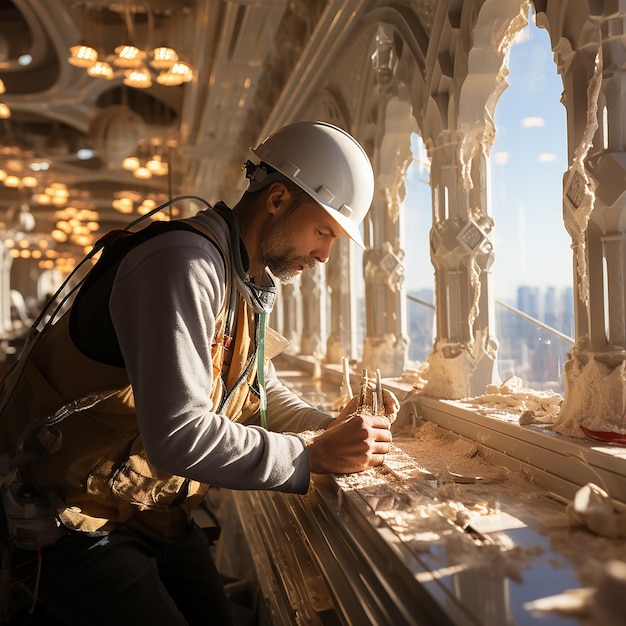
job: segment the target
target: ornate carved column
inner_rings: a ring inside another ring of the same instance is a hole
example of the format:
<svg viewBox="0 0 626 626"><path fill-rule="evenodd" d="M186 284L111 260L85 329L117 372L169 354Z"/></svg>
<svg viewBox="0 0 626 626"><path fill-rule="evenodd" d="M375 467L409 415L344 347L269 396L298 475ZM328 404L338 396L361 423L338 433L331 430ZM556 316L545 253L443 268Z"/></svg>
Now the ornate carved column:
<svg viewBox="0 0 626 626"><path fill-rule="evenodd" d="M384 132L375 161L376 177L376 192L369 219L366 223L366 241L372 246L365 252L363 257L365 283L366 333L362 360L365 367L374 369L379 368L384 376L399 376L404 372L408 358L408 341L404 287L404 250L400 247L402 218L400 207L405 194L404 177L412 158L410 147L410 136L415 127L410 101L399 97L390 98L385 107L383 124Z"/></svg>
<svg viewBox="0 0 626 626"><path fill-rule="evenodd" d="M483 393L486 384L491 384L497 344L492 337L493 319L493 307L489 305L489 270L495 256L488 236L494 223L486 214L487 165L481 149L478 157L464 163L459 157L467 147L468 136L459 131L442 131L430 149L432 161L431 172L431 184L433 191L433 227L431 231L431 257L435 270L435 277L437 338L428 360L427 384L422 393L436 397L456 399ZM470 188L466 183L468 177L473 183Z"/></svg>
<svg viewBox="0 0 626 626"><path fill-rule="evenodd" d="M436 397L455 399L482 394L486 385L493 382L497 346L490 269L495 257L489 238L493 225L488 202L488 157L495 135L494 112L499 96L506 87L507 53L511 43L527 23L528 3L517 0L493 0L489 2L449 3L443 19L435 25L441 32L431 35L431 42L436 36L441 43L429 74L426 97L423 103L423 138L431 156L431 185L433 192L433 226L431 232L431 257L435 270L437 337L428 361L427 384L422 393Z"/></svg>
<svg viewBox="0 0 626 626"><path fill-rule="evenodd" d="M302 329L300 353L304 355L312 355L321 361L325 354L325 342L327 330L327 293L325 283L326 266L317 264L314 270L302 272L301 279L302 321Z"/></svg>
<svg viewBox="0 0 626 626"><path fill-rule="evenodd" d="M272 328L285 337L284 319L283 292L283 286L279 281L275 281L276 287L276 299L274 308L269 318L268 323Z"/></svg>
<svg viewBox="0 0 626 626"><path fill-rule="evenodd" d="M282 335L289 340L290 344L286 351L290 353L298 353L300 350L300 341L302 326L302 309L300 285L300 280L293 283L282 285L281 294L283 325Z"/></svg>
<svg viewBox="0 0 626 626"><path fill-rule="evenodd" d="M573 49L571 44L577 38L561 36L556 52L564 78L565 92L564 100L567 110L570 166L564 177L564 222L573 240L576 302L575 315L576 343L565 366L565 398L555 430L569 436L583 436L580 425L596 430L626 432L625 410L626 405L626 278L624 267L626 256L626 140L626 57L620 33L626 28L626 11L616 12L606 15L589 15L585 27L592 36L580 49Z"/></svg>
<svg viewBox="0 0 626 626"><path fill-rule="evenodd" d="M347 237L342 237L334 244L329 262L326 268L326 281L330 294L330 329L326 349L326 362L340 364L343 357L357 359L356 329L357 330L356 292L354 276L356 269L354 262L354 246Z"/></svg>

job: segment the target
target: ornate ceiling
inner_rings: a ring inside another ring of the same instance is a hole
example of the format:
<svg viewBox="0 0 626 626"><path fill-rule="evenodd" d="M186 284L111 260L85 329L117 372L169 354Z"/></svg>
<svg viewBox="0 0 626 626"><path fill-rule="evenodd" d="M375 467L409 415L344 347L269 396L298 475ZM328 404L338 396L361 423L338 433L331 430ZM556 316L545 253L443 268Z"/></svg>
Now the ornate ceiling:
<svg viewBox="0 0 626 626"><path fill-rule="evenodd" d="M0 94L0 117L5 104L12 115L0 121L0 224L6 234L32 227L32 233L51 233L60 223L67 232L72 221L84 235L55 245L81 256L83 247L102 233L128 223L149 207L181 194L199 195L209 201L235 202L246 185L241 166L250 156L249 150L276 128L295 119L326 119L352 131L370 151L379 141L383 126L377 116L376 98L394 74L396 57L386 53L394 47L398 56L404 46L405 68L397 73L409 83L414 71L421 85L435 0L150 0L57 0L0 0L0 76L7 90ZM149 87L128 86L130 68L115 65L116 49L131 44L138 49L152 82ZM171 86L173 71L153 66L153 48L174 47L181 61L192 69L190 80ZM108 62L112 69L109 79L90 75L93 71L69 61L70 49L91 46L99 62ZM144 165L151 159L152 177L139 177L123 161L134 156ZM380 24L387 22L389 29L381 33Z"/></svg>
<svg viewBox="0 0 626 626"><path fill-rule="evenodd" d="M0 120L0 167L8 176L18 176L0 185L0 220L6 229L16 225L26 211L35 217L35 231L50 232L58 220L58 211L68 206L96 211L101 233L136 218L137 207L146 197L158 202L181 193L201 195L209 190L229 200L239 195L243 183L240 166L249 156L247 149L258 141L273 106L325 3L305 0L267 0L260 2L222 0L0 0L0 78L7 89L0 100L9 107L12 116ZM159 71L149 66L153 83L148 89L124 85L124 69L112 65L114 72L110 80L88 76L87 69L69 64L70 47L84 43L96 48L100 60L110 60L117 45L133 44L146 52L163 45L175 48L181 59L193 69L193 80L171 87L155 82ZM170 167L142 180L121 165L125 156L147 158L148 152ZM112 202L124 196L134 199L135 216L120 212Z"/></svg>

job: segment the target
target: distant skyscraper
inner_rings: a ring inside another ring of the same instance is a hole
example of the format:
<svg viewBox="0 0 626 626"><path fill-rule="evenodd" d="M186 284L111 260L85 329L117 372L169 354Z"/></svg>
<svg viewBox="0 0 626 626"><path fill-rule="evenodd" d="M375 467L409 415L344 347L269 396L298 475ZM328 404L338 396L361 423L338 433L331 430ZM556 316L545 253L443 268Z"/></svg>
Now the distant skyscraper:
<svg viewBox="0 0 626 626"><path fill-rule="evenodd" d="M557 297L556 287L550 286L546 288L544 298L543 313L543 317L542 321L550 327L557 328L561 314L562 304Z"/></svg>
<svg viewBox="0 0 626 626"><path fill-rule="evenodd" d="M522 285L518 287L517 294L517 308L527 314L540 320L539 295L539 287L531 287Z"/></svg>

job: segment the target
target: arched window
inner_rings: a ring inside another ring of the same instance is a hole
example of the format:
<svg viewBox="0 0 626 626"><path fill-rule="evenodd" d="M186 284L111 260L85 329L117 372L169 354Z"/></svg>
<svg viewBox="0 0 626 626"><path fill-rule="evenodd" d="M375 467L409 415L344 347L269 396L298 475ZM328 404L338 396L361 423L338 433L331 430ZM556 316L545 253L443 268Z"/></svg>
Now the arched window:
<svg viewBox="0 0 626 626"><path fill-rule="evenodd" d="M499 345L498 360L499 373L502 379L514 374L521 377L526 387L563 392L562 369L572 342L567 338L573 336L573 304L571 242L562 220L562 177L567 168L566 135L566 111L561 102L562 82L556 70L547 32L537 28L532 10L528 25L515 40L510 49L508 87L500 97L495 112L496 137L491 152L491 206L495 225L493 234L495 261L492 269L494 292L496 300Z"/></svg>

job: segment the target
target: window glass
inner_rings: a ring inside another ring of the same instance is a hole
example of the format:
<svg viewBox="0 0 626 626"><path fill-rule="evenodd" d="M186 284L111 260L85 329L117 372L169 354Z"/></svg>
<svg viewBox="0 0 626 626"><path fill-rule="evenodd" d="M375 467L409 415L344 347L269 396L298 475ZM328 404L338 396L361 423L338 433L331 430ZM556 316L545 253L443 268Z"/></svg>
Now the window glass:
<svg viewBox="0 0 626 626"><path fill-rule="evenodd" d="M563 392L562 373L567 351L573 346L568 337L573 335L573 305L571 241L562 221L562 177L567 168L566 135L566 112L561 102L562 82L556 71L548 33L536 27L532 11L527 25L510 48L508 87L502 94L495 109L496 138L491 151L491 210L495 225L492 235L495 252L495 261L492 269L496 303L497 332L499 341L498 360L499 374L503 379L513 374L519 376L527 387Z"/></svg>
<svg viewBox="0 0 626 626"><path fill-rule="evenodd" d="M422 362L426 360L432 348L435 330L434 293L434 271L430 257L430 231L432 224L432 197L430 183L430 163L424 143L418 134L413 133L411 137L411 146L413 161L406 171L406 194L402 207L404 220L400 235L401 239L401 247L405 252L405 283L407 298L407 330L409 337L409 361Z"/></svg>

